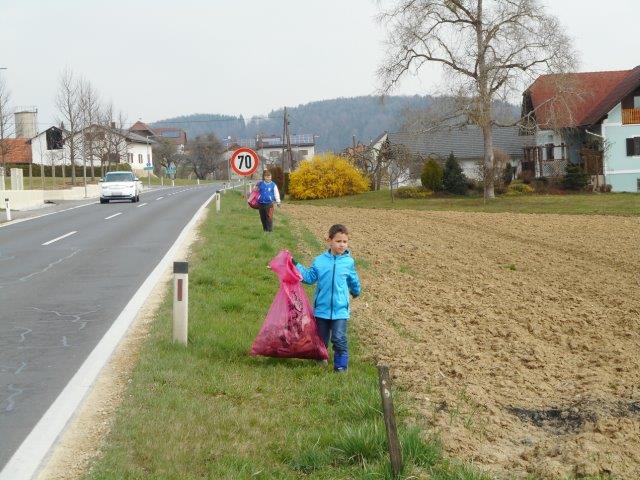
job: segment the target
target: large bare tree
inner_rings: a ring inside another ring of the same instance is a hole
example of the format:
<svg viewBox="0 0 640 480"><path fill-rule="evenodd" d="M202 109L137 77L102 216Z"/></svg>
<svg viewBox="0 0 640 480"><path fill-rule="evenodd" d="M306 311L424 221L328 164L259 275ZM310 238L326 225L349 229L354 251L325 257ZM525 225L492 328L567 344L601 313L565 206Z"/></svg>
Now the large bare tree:
<svg viewBox="0 0 640 480"><path fill-rule="evenodd" d="M99 148L101 159L101 172L104 176L105 162L108 170L110 169L112 163L116 164L125 161L127 158L128 150L126 138L127 130L125 129L127 121L125 115L121 112L116 116L114 109L113 104L109 102L102 110L100 117L100 123L103 134L100 139Z"/></svg>
<svg viewBox="0 0 640 480"><path fill-rule="evenodd" d="M9 152L9 143L7 140L10 136L12 132L12 127L13 123L9 105L10 101L10 93L5 80L0 73L0 158L3 169L6 167L6 157Z"/></svg>
<svg viewBox="0 0 640 480"><path fill-rule="evenodd" d="M71 171L72 185L76 184L75 168L81 142L78 134L82 131L82 118L80 104L80 91L79 82L72 71L69 67L65 67L60 76L58 90L56 98L56 104L60 118L65 127L66 133L65 143L68 149L70 163L72 167Z"/></svg>
<svg viewBox="0 0 640 480"><path fill-rule="evenodd" d="M209 134L196 137L187 147L186 161L186 165L191 169L198 179L205 179L209 174L213 174L216 168L219 164L220 157L224 151L224 147L218 138L213 134Z"/></svg>
<svg viewBox="0 0 640 480"><path fill-rule="evenodd" d="M405 75L418 72L427 63L441 66L446 79L448 93L455 98L453 117L463 118L463 122L477 125L483 131L484 145L484 167L489 171L493 171L493 149L492 126L498 124L493 111L493 101L498 99L509 100L519 99L519 93L539 75L545 73L564 73L575 69L576 58L569 39L556 18L548 14L538 0L398 0L387 8L383 7L379 20L388 28L388 48L386 58L378 72L383 92L390 92ZM490 175L484 186L485 198L494 198L494 186Z"/></svg>

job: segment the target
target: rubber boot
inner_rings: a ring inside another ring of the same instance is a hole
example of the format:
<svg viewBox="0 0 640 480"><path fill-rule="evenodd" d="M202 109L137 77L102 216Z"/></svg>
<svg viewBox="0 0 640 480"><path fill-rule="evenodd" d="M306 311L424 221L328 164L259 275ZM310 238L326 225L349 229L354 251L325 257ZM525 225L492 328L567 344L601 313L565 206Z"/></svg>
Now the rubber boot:
<svg viewBox="0 0 640 480"><path fill-rule="evenodd" d="M334 356L334 371L339 372L341 372L347 370L348 362L348 353L335 353Z"/></svg>

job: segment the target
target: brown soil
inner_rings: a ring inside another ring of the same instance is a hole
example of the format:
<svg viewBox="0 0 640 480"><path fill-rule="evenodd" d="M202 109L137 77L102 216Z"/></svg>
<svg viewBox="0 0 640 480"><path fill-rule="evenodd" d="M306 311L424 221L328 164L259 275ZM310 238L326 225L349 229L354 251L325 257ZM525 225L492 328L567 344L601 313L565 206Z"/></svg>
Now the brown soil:
<svg viewBox="0 0 640 480"><path fill-rule="evenodd" d="M331 223L344 223L351 229L350 244L363 281L363 297L354 303L354 327L373 360L390 364L397 383L412 397L416 421L442 437L447 454L471 462L498 476L535 474L548 479L568 475L610 474L627 479L640 479L640 218L617 217L497 214L339 209L326 207L286 206L284 210L322 239Z"/></svg>

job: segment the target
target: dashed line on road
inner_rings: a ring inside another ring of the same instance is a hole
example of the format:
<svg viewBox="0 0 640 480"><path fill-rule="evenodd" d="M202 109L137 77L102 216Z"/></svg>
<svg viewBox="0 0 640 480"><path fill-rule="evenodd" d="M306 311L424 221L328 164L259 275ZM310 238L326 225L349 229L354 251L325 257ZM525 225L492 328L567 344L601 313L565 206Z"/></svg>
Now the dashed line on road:
<svg viewBox="0 0 640 480"><path fill-rule="evenodd" d="M156 200L156 201L160 200L164 198L162 195L160 198L159 196Z"/></svg>
<svg viewBox="0 0 640 480"><path fill-rule="evenodd" d="M46 246L75 234L78 231L73 231L68 233L48 241L42 244L42 246Z"/></svg>
<svg viewBox="0 0 640 480"><path fill-rule="evenodd" d="M146 205L147 205L147 203L143 203L139 205L138 204L137 208L140 208Z"/></svg>
<svg viewBox="0 0 640 480"><path fill-rule="evenodd" d="M113 218L122 214L122 212L119 212L117 213L107 217L105 217L105 220L109 220L109 219Z"/></svg>

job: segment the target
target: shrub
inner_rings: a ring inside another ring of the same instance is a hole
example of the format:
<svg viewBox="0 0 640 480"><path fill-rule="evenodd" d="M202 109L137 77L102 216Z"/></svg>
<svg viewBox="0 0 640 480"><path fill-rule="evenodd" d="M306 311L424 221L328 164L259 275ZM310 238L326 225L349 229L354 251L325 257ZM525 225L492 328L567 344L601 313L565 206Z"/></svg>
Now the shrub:
<svg viewBox="0 0 640 480"><path fill-rule="evenodd" d="M512 166L510 162L507 162L504 167L503 171L502 180L505 185L508 186L513 180L516 168Z"/></svg>
<svg viewBox="0 0 640 480"><path fill-rule="evenodd" d="M534 189L529 185L526 184L521 181L516 180L510 183L506 189L505 196L517 196L529 194L534 193Z"/></svg>
<svg viewBox="0 0 640 480"><path fill-rule="evenodd" d="M565 175L562 181L562 185L565 189L572 190L580 190L584 189L589 182L589 175L583 171L582 167L579 165L568 163L565 169Z"/></svg>
<svg viewBox="0 0 640 480"><path fill-rule="evenodd" d="M288 186L285 182L285 176L281 167L276 165L271 165L266 169L271 173L273 181L276 184L281 195L282 196L286 195Z"/></svg>
<svg viewBox="0 0 640 480"><path fill-rule="evenodd" d="M467 191L467 185L468 181L453 153L450 154L445 164L443 174L443 184L444 190L451 194L460 195L465 195Z"/></svg>
<svg viewBox="0 0 640 480"><path fill-rule="evenodd" d="M421 182L424 188L434 191L441 191L443 187L443 177L444 173L443 169L438 162L433 159L431 159L425 163L421 175Z"/></svg>
<svg viewBox="0 0 640 480"><path fill-rule="evenodd" d="M422 187L401 187L396 190L395 195L399 198L427 198L433 195L433 191L426 189Z"/></svg>
<svg viewBox="0 0 640 480"><path fill-rule="evenodd" d="M368 179L354 166L345 158L332 154L315 155L311 160L301 162L299 166L290 176L289 194L295 199L312 199L337 197L362 193L368 191L369 187Z"/></svg>

